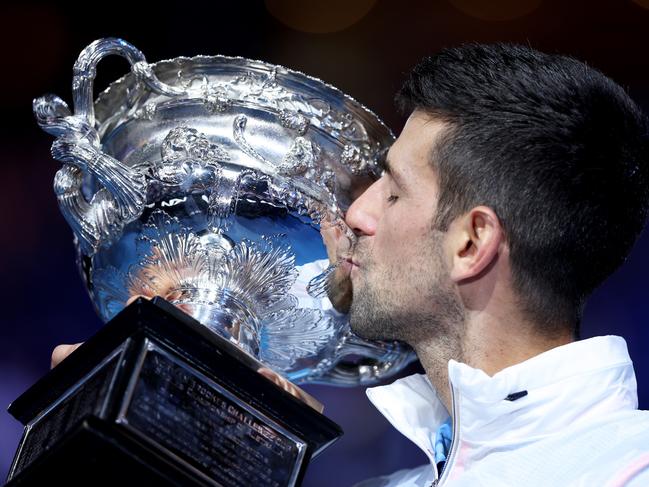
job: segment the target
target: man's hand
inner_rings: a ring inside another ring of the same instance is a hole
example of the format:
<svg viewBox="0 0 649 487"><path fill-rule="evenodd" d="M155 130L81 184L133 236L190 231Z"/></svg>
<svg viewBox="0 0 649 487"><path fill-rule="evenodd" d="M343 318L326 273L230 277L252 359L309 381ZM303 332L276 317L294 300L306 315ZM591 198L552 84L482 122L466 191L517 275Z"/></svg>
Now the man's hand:
<svg viewBox="0 0 649 487"><path fill-rule="evenodd" d="M51 368L54 368L56 366L69 355L80 346L81 346L83 342L75 344L62 344L55 347L52 353L51 358Z"/></svg>
<svg viewBox="0 0 649 487"><path fill-rule="evenodd" d="M300 400L319 412L323 411L323 405L314 398L271 369L267 368L260 368L257 372ZM51 358L51 368L54 368L79 347L83 342L75 344L63 344L59 345L53 350Z"/></svg>
<svg viewBox="0 0 649 487"><path fill-rule="evenodd" d="M290 381L271 369L263 367L256 371L273 382L284 390L305 403L317 411L322 412L324 408L323 404L318 401L313 397L290 382Z"/></svg>

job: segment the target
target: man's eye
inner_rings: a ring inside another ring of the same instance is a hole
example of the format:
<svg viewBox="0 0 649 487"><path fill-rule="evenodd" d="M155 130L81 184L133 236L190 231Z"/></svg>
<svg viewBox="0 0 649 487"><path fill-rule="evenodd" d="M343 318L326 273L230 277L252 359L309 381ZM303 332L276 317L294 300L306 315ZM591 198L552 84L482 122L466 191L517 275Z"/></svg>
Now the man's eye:
<svg viewBox="0 0 649 487"><path fill-rule="evenodd" d="M394 195L389 195L388 199L387 197L387 202L391 203L396 201L398 198L398 196Z"/></svg>

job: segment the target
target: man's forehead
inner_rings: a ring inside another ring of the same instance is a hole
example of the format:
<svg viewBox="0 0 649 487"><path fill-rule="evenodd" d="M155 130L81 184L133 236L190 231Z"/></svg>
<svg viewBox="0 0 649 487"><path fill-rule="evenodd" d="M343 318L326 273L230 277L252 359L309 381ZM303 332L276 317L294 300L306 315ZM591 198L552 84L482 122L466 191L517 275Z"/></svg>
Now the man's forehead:
<svg viewBox="0 0 649 487"><path fill-rule="evenodd" d="M421 110L414 110L408 118L399 137L414 138L419 138L423 135L425 135L427 140L431 139L436 140L444 130L448 127L448 123L439 117Z"/></svg>
<svg viewBox="0 0 649 487"><path fill-rule="evenodd" d="M389 150L382 169L389 173L418 168L431 168L430 162L434 147L439 141L440 137L448 125L444 122L421 111L415 111L409 117L401 133Z"/></svg>

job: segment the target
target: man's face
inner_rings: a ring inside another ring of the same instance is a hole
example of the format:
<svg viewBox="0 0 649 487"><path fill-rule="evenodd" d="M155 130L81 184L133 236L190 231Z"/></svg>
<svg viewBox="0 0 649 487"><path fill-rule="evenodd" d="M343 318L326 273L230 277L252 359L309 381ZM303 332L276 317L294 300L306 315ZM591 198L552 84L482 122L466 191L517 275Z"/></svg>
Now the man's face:
<svg viewBox="0 0 649 487"><path fill-rule="evenodd" d="M346 221L359 237L353 253L350 276L353 290L353 298L350 311L350 323L353 331L366 339L397 339L411 343L432 333L444 332L444 325L462 313L456 295L448 276L445 253L443 247L444 233L433 229L438 191L434 172L430 160L432 149L445 126L416 110L409 118L401 134L389 151L386 169L382 177L375 182L352 204L346 215Z"/></svg>

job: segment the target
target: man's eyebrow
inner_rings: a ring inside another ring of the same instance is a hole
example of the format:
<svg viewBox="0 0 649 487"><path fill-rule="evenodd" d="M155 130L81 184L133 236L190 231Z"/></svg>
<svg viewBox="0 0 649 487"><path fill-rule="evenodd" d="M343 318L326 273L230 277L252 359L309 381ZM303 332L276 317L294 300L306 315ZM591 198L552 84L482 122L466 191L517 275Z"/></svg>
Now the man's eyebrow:
<svg viewBox="0 0 649 487"><path fill-rule="evenodd" d="M403 188L403 183L400 174L394 171L390 160L387 157L379 163L379 167L384 173L388 174L399 187Z"/></svg>

